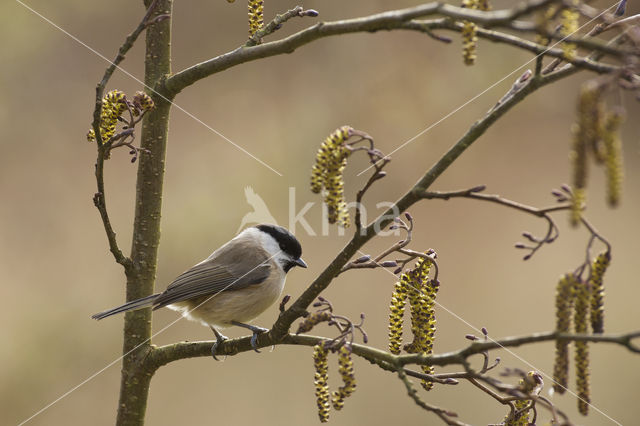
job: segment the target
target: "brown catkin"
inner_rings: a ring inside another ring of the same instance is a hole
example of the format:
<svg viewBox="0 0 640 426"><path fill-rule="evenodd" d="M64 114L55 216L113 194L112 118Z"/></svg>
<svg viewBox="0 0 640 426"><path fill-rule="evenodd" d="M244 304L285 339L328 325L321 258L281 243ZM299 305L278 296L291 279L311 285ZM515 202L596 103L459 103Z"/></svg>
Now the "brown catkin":
<svg viewBox="0 0 640 426"><path fill-rule="evenodd" d="M317 312L310 314L300 323L298 328L295 334L305 333L311 331L313 327L322 322L326 322L332 320L332 314L328 311L324 311L320 312Z"/></svg>
<svg viewBox="0 0 640 426"><path fill-rule="evenodd" d="M137 116L139 113L139 111L148 111L152 110L155 106L153 99L147 94L141 91L137 91L135 94L132 102L134 106L134 112Z"/></svg>

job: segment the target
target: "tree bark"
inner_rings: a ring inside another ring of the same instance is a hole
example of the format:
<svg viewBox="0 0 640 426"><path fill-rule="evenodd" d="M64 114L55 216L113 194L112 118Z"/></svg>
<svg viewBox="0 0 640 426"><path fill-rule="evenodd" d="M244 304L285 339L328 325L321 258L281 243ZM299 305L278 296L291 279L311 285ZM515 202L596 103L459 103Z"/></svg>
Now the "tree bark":
<svg viewBox="0 0 640 426"><path fill-rule="evenodd" d="M157 254L160 236L160 226L165 157L168 132L170 102L160 96L151 94L157 107L144 117L141 136L141 147L148 151L140 153L136 189L136 201L131 254L132 266L127 274L126 296L128 301L153 294L157 261ZM145 361L151 349L151 308L128 312L125 316L123 352L123 362L117 420L117 425L143 425L144 421L151 378L155 370L147 367ZM170 72L170 53L171 19L169 18L148 27L146 33L145 84L147 88L156 88ZM172 0L160 0L155 12L150 19L160 14L171 16ZM145 0L145 6L149 7L151 0Z"/></svg>

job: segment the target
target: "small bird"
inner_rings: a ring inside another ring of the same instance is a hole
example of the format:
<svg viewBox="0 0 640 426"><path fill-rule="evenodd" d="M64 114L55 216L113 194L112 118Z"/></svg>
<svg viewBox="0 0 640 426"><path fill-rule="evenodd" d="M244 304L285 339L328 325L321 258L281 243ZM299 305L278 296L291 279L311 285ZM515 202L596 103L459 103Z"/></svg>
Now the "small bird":
<svg viewBox="0 0 640 426"><path fill-rule="evenodd" d="M210 327L216 336L216 341L212 348L212 356L216 359L216 347L227 338L216 329L236 325L253 331L251 346L258 352L256 344L258 334L269 330L246 323L255 318L277 301L283 290L287 272L296 266L307 268L306 264L301 258L302 250L299 241L286 229L280 226L268 224L261 224L246 229L214 252L206 259L179 275L163 292L129 302L121 306L93 315L92 318L99 320L118 313L150 307L154 310L165 307L181 312L184 317Z"/></svg>

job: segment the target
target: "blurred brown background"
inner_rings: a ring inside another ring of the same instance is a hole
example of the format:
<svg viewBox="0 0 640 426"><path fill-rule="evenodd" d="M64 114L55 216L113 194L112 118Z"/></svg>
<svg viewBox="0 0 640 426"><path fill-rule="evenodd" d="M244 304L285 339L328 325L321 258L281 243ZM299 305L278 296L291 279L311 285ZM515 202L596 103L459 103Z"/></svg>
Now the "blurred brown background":
<svg viewBox="0 0 640 426"><path fill-rule="evenodd" d="M462 66L459 38L447 46L418 33L384 32L323 39L290 54L245 64L198 83L177 97L176 103L282 173L280 178L176 108L171 120L157 289L162 290L175 276L233 236L244 214L250 211L243 192L248 185L264 198L279 224L287 225L289 188L296 188L296 210L314 201L306 220L320 233L320 199L308 191L308 175L318 145L329 132L345 123L373 134L379 149L389 152L532 58L529 54L481 40L477 66ZM124 302L123 272L110 255L98 213L93 206L95 148L84 139L90 123L94 89L106 66L103 60L13 0L0 4L0 33L5 44L0 82L0 121L3 132L0 165L0 263L4 299L0 353L0 424L18 424L120 356L122 316L95 323L89 315ZM417 219L414 249L434 248L439 254L441 271L436 352L452 351L468 343L463 336L485 325L494 338L550 330L554 324L553 301L557 278L582 262L587 232L568 228L565 214L557 215L562 237L525 263L513 246L522 231L545 232L544 222L494 205L462 200L424 202L410 210ZM147 415L148 425L202 424L317 425L310 347L280 347L260 354L246 353L218 363L206 358L181 361L160 369L153 380ZM569 180L567 153L577 87L591 75L583 74L537 92L495 125L444 174L432 189L451 190L486 183L489 191L540 207L554 202L548 191ZM591 170L588 217L613 244L613 263L607 275L606 331L619 332L636 329L640 323L636 263L640 251L638 169L640 162L638 106L627 93L622 98L630 116L624 128L626 180L622 206L613 211L604 206L603 170ZM374 203L395 200L510 88L522 69L392 156L389 175L366 196L371 217L382 211ZM173 28L174 71L237 47L247 39L245 2L215 1L176 1ZM619 347L592 344L593 404L605 414L593 410L588 418L577 417L573 395L557 396L553 400L582 425L631 424L636 418L640 359ZM143 13L141 1L90 2L30 0L27 4L110 59ZM332 425L439 424L434 417L415 406L396 377L357 359L358 390L341 412L331 412ZM365 311L371 346L386 348L388 304L394 278L383 270L344 273L325 294L340 313L354 317ZM31 425L114 424L120 368L118 362L33 419ZM108 204L121 247L128 253L136 171L124 149L107 163ZM487 396L463 383L456 387L436 387L424 400L456 410L464 421L476 424L499 422L506 411ZM348 240L333 228L328 236L311 236L297 226L309 269L292 271L285 291L296 298ZM326 21L419 4L409 0L395 1L306 1L304 7L318 9ZM513 349L519 359L502 350L503 366L552 372L552 343ZM156 344L212 338L210 331L194 323L180 321L153 339ZM355 176L366 164L362 157L349 163L347 195L351 200L364 180ZM139 78L143 78L141 42L129 54L122 67ZM132 94L142 86L118 71L109 86ZM296 5L290 1L266 1L265 18ZM161 310L153 318L156 332L177 318L174 312ZM278 37L313 23L313 18L288 22ZM398 239L388 236L366 246L366 252L375 253ZM269 327L278 312L274 306L255 322ZM226 330L229 336L244 335L242 330ZM332 364L332 386L339 384Z"/></svg>

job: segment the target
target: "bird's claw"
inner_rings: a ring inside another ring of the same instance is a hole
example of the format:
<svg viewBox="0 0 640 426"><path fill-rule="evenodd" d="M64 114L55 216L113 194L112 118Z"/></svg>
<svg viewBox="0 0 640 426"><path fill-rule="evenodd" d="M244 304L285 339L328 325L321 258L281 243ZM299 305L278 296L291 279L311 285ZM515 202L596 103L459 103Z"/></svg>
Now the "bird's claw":
<svg viewBox="0 0 640 426"><path fill-rule="evenodd" d="M216 355L217 348L222 341L225 341L223 340L216 340L212 346L211 350L211 354L214 360L219 361L219 360Z"/></svg>
<svg viewBox="0 0 640 426"><path fill-rule="evenodd" d="M219 361L219 360L216 355L216 352L219 345L224 341L228 339L227 337L218 332L215 328L211 327L211 328L214 332L216 336L216 340L212 346L211 350L211 354L214 360Z"/></svg>
<svg viewBox="0 0 640 426"><path fill-rule="evenodd" d="M248 324L243 323L235 321L231 321L232 324L250 330L253 334L250 341L252 347L255 352L260 353L257 347L257 339L259 334L262 333L268 332L269 330L265 328Z"/></svg>
<svg viewBox="0 0 640 426"><path fill-rule="evenodd" d="M254 326L255 327L251 330L253 333L250 343L254 351L258 353L262 353L261 352L257 347L257 339L259 334L264 333L269 331L268 329Z"/></svg>

